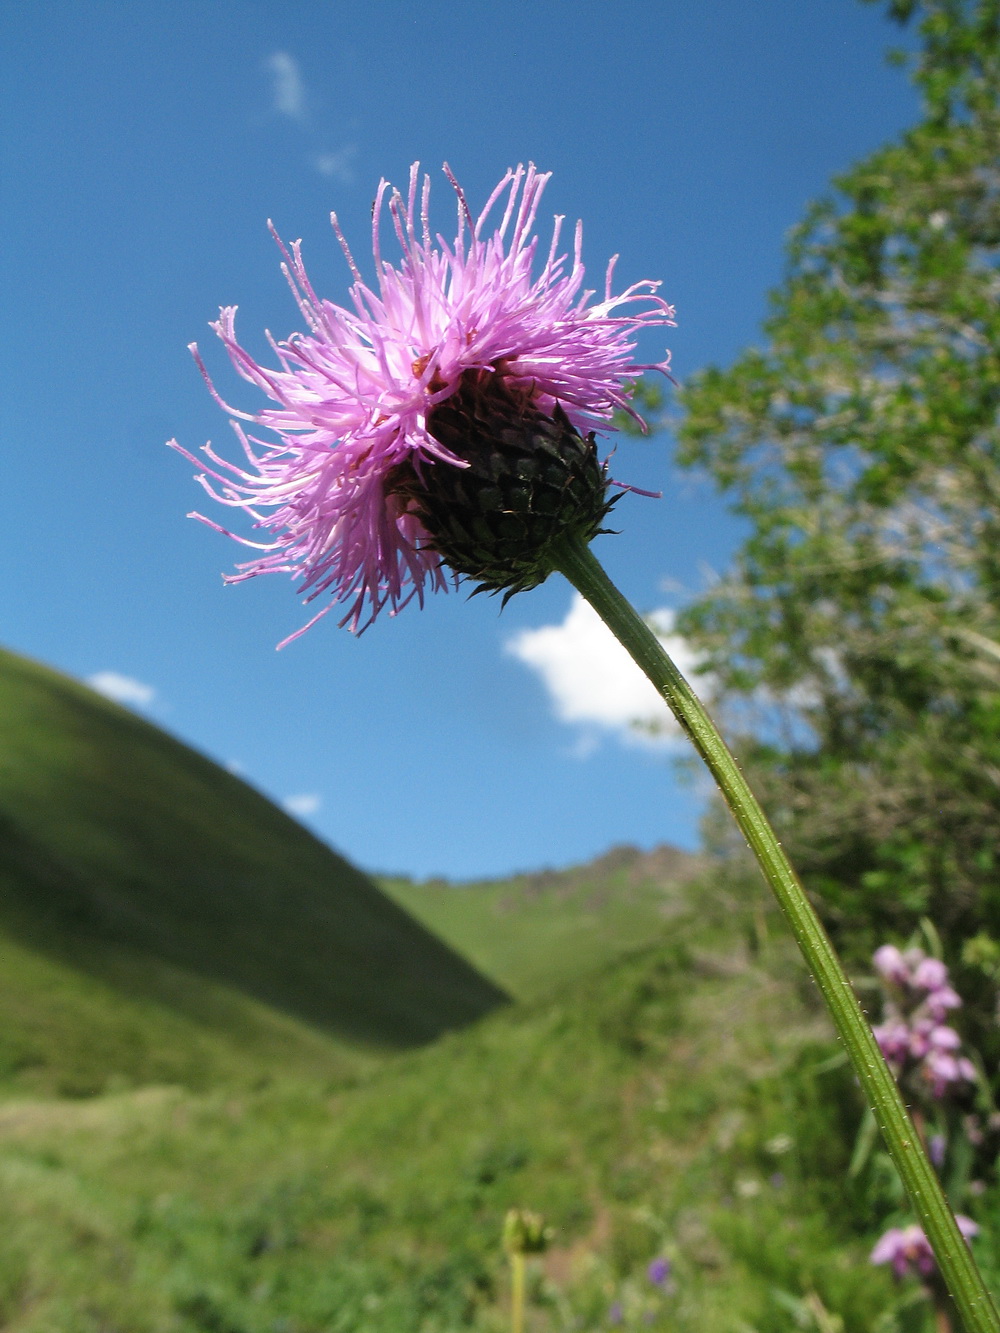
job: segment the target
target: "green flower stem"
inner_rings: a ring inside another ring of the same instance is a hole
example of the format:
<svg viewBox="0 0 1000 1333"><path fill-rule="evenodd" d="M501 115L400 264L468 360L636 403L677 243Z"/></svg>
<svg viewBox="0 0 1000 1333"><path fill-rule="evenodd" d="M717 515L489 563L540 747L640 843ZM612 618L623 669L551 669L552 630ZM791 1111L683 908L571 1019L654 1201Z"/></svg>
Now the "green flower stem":
<svg viewBox="0 0 1000 1333"><path fill-rule="evenodd" d="M555 555L554 565L589 602L662 695L712 773L776 897L821 992L881 1130L888 1149L937 1258L940 1270L969 1333L1000 1333L1000 1317L949 1206L856 996L820 921L756 798L708 713L648 626L613 584L589 548L577 541L564 543Z"/></svg>
<svg viewBox="0 0 1000 1333"><path fill-rule="evenodd" d="M526 1261L523 1251L515 1251L510 1254L512 1281L511 1312L511 1327L512 1333L523 1333L524 1325Z"/></svg>

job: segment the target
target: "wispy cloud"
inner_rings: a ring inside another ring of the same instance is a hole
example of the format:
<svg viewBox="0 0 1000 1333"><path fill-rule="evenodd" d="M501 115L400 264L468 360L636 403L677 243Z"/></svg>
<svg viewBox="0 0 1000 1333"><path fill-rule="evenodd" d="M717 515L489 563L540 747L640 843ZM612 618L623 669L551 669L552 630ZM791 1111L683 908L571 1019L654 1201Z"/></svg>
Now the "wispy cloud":
<svg viewBox="0 0 1000 1333"><path fill-rule="evenodd" d="M87 677L87 684L106 697L126 706L142 709L148 708L155 700L157 692L153 687L129 676L110 670L104 670Z"/></svg>
<svg viewBox="0 0 1000 1333"><path fill-rule="evenodd" d="M263 67L271 81L271 110L273 114L284 117L296 124L312 145L308 160L313 169L321 175L344 185L351 185L354 181L353 162L357 155L357 146L351 142L345 142L333 149L329 148L327 138L314 124L316 107L298 61L290 52L280 50L271 53L263 60Z"/></svg>
<svg viewBox="0 0 1000 1333"><path fill-rule="evenodd" d="M313 159L313 163L317 171L322 175L337 180L340 184L349 185L354 182L354 174L352 164L357 154L357 147L352 144L348 144L333 152L324 152L316 154Z"/></svg>
<svg viewBox="0 0 1000 1333"><path fill-rule="evenodd" d="M274 111L300 123L307 121L307 102L305 86L298 63L292 55L284 51L275 51L264 60L264 67L272 75L272 103Z"/></svg>
<svg viewBox="0 0 1000 1333"><path fill-rule="evenodd" d="M317 793L302 793L287 797L282 803L284 810L297 818L306 818L316 813L322 805L322 797Z"/></svg>
<svg viewBox="0 0 1000 1333"><path fill-rule="evenodd" d="M611 735L625 743L663 747L676 744L680 731L662 698L585 600L576 593L563 622L517 633L505 644L506 651L537 673L545 685L557 719L580 729L572 754L585 759L598 746L600 735ZM674 613L661 609L651 618L657 633L682 671L688 675L697 663L685 640L672 633Z"/></svg>

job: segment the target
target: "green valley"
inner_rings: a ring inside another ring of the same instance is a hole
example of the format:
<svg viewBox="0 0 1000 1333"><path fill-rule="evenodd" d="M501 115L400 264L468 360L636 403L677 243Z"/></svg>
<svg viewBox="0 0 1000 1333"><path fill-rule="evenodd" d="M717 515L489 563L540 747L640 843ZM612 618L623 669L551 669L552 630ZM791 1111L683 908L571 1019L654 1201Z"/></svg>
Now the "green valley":
<svg viewBox="0 0 1000 1333"><path fill-rule="evenodd" d="M241 782L148 724L49 670L6 654L0 660L0 1171L0 1327L13 1333L450 1333L507 1328L509 1291L499 1232L508 1207L537 1209L554 1229L553 1247L531 1263L529 1333L653 1327L693 1333L922 1329L925 1309L913 1284L900 1286L866 1260L882 1219L847 1172L863 1107L795 952L756 878L671 850L617 849L590 865L473 885L368 880ZM646 1271L654 1258L672 1264L670 1283L654 1285Z"/></svg>

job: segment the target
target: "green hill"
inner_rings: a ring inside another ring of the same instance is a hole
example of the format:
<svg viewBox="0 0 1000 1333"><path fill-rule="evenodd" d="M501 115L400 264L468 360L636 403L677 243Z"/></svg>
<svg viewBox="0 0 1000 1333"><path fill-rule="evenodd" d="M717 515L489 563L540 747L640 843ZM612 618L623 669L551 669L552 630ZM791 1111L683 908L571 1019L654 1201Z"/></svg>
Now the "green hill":
<svg viewBox="0 0 1000 1333"><path fill-rule="evenodd" d="M519 1000L532 1000L608 963L627 951L660 938L665 924L685 909L684 885L705 868L704 859L665 845L645 854L633 847L618 846L592 862L562 870L518 875L506 880L453 884L440 880L418 882L402 879L381 879L382 887L403 907Z"/></svg>
<svg viewBox="0 0 1000 1333"><path fill-rule="evenodd" d="M891 1172L853 1179L848 1168L864 1105L783 925L755 875L745 883L667 847L649 854L619 848L591 865L477 885L386 883L396 903L244 784L152 727L61 676L0 654L0 1251L0 1328L26 1333L499 1333L509 1326L509 1281L499 1233L508 1207L536 1208L556 1230L552 1250L531 1262L528 1333L668 1330L674 1333L930 1333L933 1316L916 1282L897 1283L867 1260L894 1198ZM984 1232L975 1243L990 1279L1000 1278L1000 1195L991 1177L972 1205ZM665 1256L674 1266L670 1285L654 1286L647 1265Z"/></svg>
<svg viewBox="0 0 1000 1333"><path fill-rule="evenodd" d="M0 1097L44 1094L77 1097L152 1084L170 1084L203 1091L218 1086L261 1087L279 1078L308 1077L338 1084L355 1078L379 1058L355 1044L338 1040L242 993L172 966L148 954L76 938L72 961L60 959L0 931Z"/></svg>
<svg viewBox="0 0 1000 1333"><path fill-rule="evenodd" d="M866 1262L880 1222L846 1172L863 1105L793 952L753 883L733 897L704 884L690 887L661 940L560 988L543 1002L508 1007L423 1049L400 1055L337 1089L320 1079L280 1078L264 1089L189 1091L154 1087L86 1100L41 1099L0 1102L0 1206L6 1234L0 1253L0 1321L16 1333L449 1333L498 1333L508 1326L508 1274L499 1241L504 1210L514 1205L540 1210L557 1230L553 1249L531 1265L529 1333L596 1333L615 1324L685 1333L766 1333L925 1330L919 1292ZM673 1287L654 1288L645 1271L657 1255L673 1263Z"/></svg>
<svg viewBox="0 0 1000 1333"><path fill-rule="evenodd" d="M504 1003L505 994L377 889L375 884L242 781L138 717L52 670L0 651L0 935L7 940L0 1007L0 1071L46 1061L45 1046L72 1051L71 1030L81 1047L109 1041L128 1066L115 1024L137 1032L151 1024L176 1055L159 1063L177 1076L193 1037L230 1046L245 1039L262 1053L294 1045L301 1063L319 1040L300 1025L366 1046L393 1048L423 1043ZM137 1044L131 1077L157 1069L137 1047L155 1048L151 1033ZM106 1002L112 992L120 998L120 1012Z"/></svg>

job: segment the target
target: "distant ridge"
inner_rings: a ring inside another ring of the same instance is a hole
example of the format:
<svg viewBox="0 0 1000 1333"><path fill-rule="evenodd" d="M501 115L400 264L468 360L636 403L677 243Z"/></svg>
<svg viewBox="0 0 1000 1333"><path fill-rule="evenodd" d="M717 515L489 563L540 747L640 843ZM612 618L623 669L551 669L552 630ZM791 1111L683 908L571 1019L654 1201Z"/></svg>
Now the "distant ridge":
<svg viewBox="0 0 1000 1333"><path fill-rule="evenodd" d="M689 898L683 886L707 872L706 857L664 844L648 852L626 845L615 846L591 862L562 869L519 874L505 879L452 884L444 880L415 881L387 877L380 882L394 899L521 1002L538 999L589 972L594 972L634 949L660 941Z"/></svg>
<svg viewBox="0 0 1000 1333"><path fill-rule="evenodd" d="M95 970L106 946L122 946L244 993L338 1036L383 1047L416 1045L474 1020L507 1000L504 992L381 892L374 883L247 784L153 725L45 666L0 649L0 928L35 949Z"/></svg>

